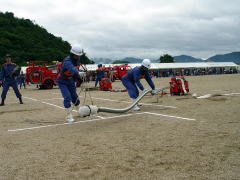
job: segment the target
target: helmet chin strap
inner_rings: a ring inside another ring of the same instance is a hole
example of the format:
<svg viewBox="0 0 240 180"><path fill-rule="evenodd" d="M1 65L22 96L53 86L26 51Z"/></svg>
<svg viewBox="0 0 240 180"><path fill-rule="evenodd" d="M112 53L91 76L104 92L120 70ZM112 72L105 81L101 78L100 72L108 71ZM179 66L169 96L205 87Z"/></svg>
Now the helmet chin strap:
<svg viewBox="0 0 240 180"><path fill-rule="evenodd" d="M70 58L72 59L72 62L74 66L77 66L77 62L80 61L80 60L79 56L73 55L75 54L70 54ZM79 58L76 58L77 57Z"/></svg>
<svg viewBox="0 0 240 180"><path fill-rule="evenodd" d="M142 65L141 68L142 70L147 71L148 71L148 67L147 69L146 67Z"/></svg>

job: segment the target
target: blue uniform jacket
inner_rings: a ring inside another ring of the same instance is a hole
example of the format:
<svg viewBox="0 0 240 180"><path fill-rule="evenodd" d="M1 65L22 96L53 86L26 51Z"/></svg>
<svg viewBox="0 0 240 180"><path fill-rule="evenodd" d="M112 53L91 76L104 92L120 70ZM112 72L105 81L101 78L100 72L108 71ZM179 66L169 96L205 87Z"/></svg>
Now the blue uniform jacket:
<svg viewBox="0 0 240 180"><path fill-rule="evenodd" d="M16 79L12 76L15 68L16 68L16 64L14 63L6 63L2 65L2 70L0 74L0 81L5 81L3 80L8 81L14 80Z"/></svg>
<svg viewBox="0 0 240 180"><path fill-rule="evenodd" d="M144 90L144 88L140 81L141 78L145 78L149 85L152 89L155 89L155 86L151 79L150 75L148 71L144 71L141 67L136 67L131 70L129 71L128 72L125 76L122 77L125 79L127 78L130 82L134 83L138 86L140 90Z"/></svg>
<svg viewBox="0 0 240 180"><path fill-rule="evenodd" d="M25 75L24 74L20 74L17 79L19 83L24 83L25 81Z"/></svg>
<svg viewBox="0 0 240 180"><path fill-rule="evenodd" d="M100 79L102 79L104 76L105 71L101 68L98 68L96 71L96 77Z"/></svg>
<svg viewBox="0 0 240 180"><path fill-rule="evenodd" d="M67 57L64 61L61 68L60 73L60 78L66 79L70 79L74 77L79 77L79 73L78 68L80 64L80 61L77 61L74 65L74 60L69 57Z"/></svg>

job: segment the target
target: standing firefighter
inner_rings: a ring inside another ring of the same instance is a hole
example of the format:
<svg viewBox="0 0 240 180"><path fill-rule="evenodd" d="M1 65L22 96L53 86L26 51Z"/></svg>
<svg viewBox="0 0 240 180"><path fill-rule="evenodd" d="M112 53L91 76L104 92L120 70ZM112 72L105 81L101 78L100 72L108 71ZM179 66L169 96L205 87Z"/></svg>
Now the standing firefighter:
<svg viewBox="0 0 240 180"><path fill-rule="evenodd" d="M0 74L0 84L2 84L3 90L2 89L1 99L2 97L0 106L4 106L5 104L4 102L6 98L6 96L10 86L12 87L16 95L19 100L20 104L23 104L22 97L18 89L18 86L14 76L18 68L17 67L15 63L12 63L12 58L10 54L6 54L5 56L5 60L6 62L7 63L3 64L1 73Z"/></svg>
<svg viewBox="0 0 240 180"><path fill-rule="evenodd" d="M80 101L77 94L76 89L76 79L80 77L84 76L85 73L78 70L80 63L80 57L82 53L82 48L78 45L73 45L70 51L70 56L64 59L59 75L57 78L57 82L60 89L62 95L64 99L63 103L67 113L66 117L66 121L70 122L74 122L73 115L72 117L72 112L71 103L78 108L80 104Z"/></svg>
<svg viewBox="0 0 240 180"><path fill-rule="evenodd" d="M102 67L102 64L99 64L98 66L98 70L97 68L96 72L95 87L97 87L97 85L101 80L104 76L105 71L104 70Z"/></svg>
<svg viewBox="0 0 240 180"><path fill-rule="evenodd" d="M132 70L128 71L128 73L121 78L121 81L128 91L129 96L135 101L139 94L138 88L143 91L144 91L144 88L140 81L141 78L145 78L148 83L152 89L152 94L156 94L155 86L152 80L148 71L151 65L151 61L149 59L145 59L142 61L142 65L134 68ZM136 104L133 109L134 110L140 110L140 109Z"/></svg>
<svg viewBox="0 0 240 180"><path fill-rule="evenodd" d="M22 86L23 86L25 90L26 86L25 80L26 78L23 72L24 71L21 71L19 77L18 75L18 79L19 83L18 81L19 84L20 90Z"/></svg>

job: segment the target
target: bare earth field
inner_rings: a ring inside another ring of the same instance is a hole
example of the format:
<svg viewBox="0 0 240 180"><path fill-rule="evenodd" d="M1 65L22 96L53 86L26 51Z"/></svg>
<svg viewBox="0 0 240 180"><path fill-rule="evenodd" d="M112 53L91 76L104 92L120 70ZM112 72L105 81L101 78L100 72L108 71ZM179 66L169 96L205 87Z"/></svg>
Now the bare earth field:
<svg viewBox="0 0 240 180"><path fill-rule="evenodd" d="M0 180L10 180L15 179L28 180L43 180L52 179L61 180L65 179L118 180L149 180L198 179L202 180L213 179L228 179L235 180L240 179L240 95L230 96L218 96L205 99L195 99L190 96L181 97L165 95L145 96L142 100L141 110L136 112L131 111L123 114L100 113L96 116L81 118L74 112L76 123L70 124L65 122L65 112L63 108L61 95L59 89L45 90L38 90L34 87L28 87L21 91L23 95L24 105L19 105L12 88L7 96L6 105L0 109ZM213 94L240 93L240 74L235 75L227 75L187 77L190 87L190 92L198 95ZM121 108L128 106L131 100L126 92L114 92L90 91L94 105L106 107ZM168 86L170 78L159 78L153 80L158 88ZM122 83L118 81L113 83L113 87L123 89ZM90 104L90 99L87 93L85 104ZM80 100L84 102L84 95L82 91ZM145 87L149 87L143 79L142 82Z"/></svg>

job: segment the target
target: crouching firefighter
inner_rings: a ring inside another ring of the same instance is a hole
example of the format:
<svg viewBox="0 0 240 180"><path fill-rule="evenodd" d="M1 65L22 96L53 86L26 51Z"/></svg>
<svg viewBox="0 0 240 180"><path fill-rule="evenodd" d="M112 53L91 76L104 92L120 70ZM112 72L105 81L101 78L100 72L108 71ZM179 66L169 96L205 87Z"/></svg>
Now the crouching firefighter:
<svg viewBox="0 0 240 180"><path fill-rule="evenodd" d="M15 63L12 63L12 58L10 54L6 54L5 57L5 61L6 61L2 66L2 70L0 74L0 85L1 83L3 88L1 96L1 102L0 106L4 106L5 104L5 102L6 96L10 86L12 87L16 95L19 100L20 104L23 104L21 92L20 94L17 83L15 77L17 69L18 69Z"/></svg>
<svg viewBox="0 0 240 180"><path fill-rule="evenodd" d="M156 94L158 92L155 90L155 86L152 80L148 71L151 65L151 61L148 59L144 59L142 62L141 66L138 66L129 71L128 72L128 73L121 78L122 83L128 91L129 96L132 98L133 102L134 102L139 95L139 93L138 88L143 91L144 91L144 88L140 81L141 78L145 78L149 85L152 89L152 94ZM141 109L137 106L139 105L135 105L132 110L134 110L136 111Z"/></svg>
<svg viewBox="0 0 240 180"><path fill-rule="evenodd" d="M66 116L66 121L72 123L70 122L74 122L73 115L72 117L72 113L71 102L78 109L79 109L80 101L76 91L76 79L85 75L85 72L79 72L78 67L79 69L80 61L80 57L82 54L82 50L80 46L78 45L73 45L70 51L70 55L64 59L60 72L57 78L57 82L60 89L62 95L64 99L63 103L66 110L67 115Z"/></svg>

